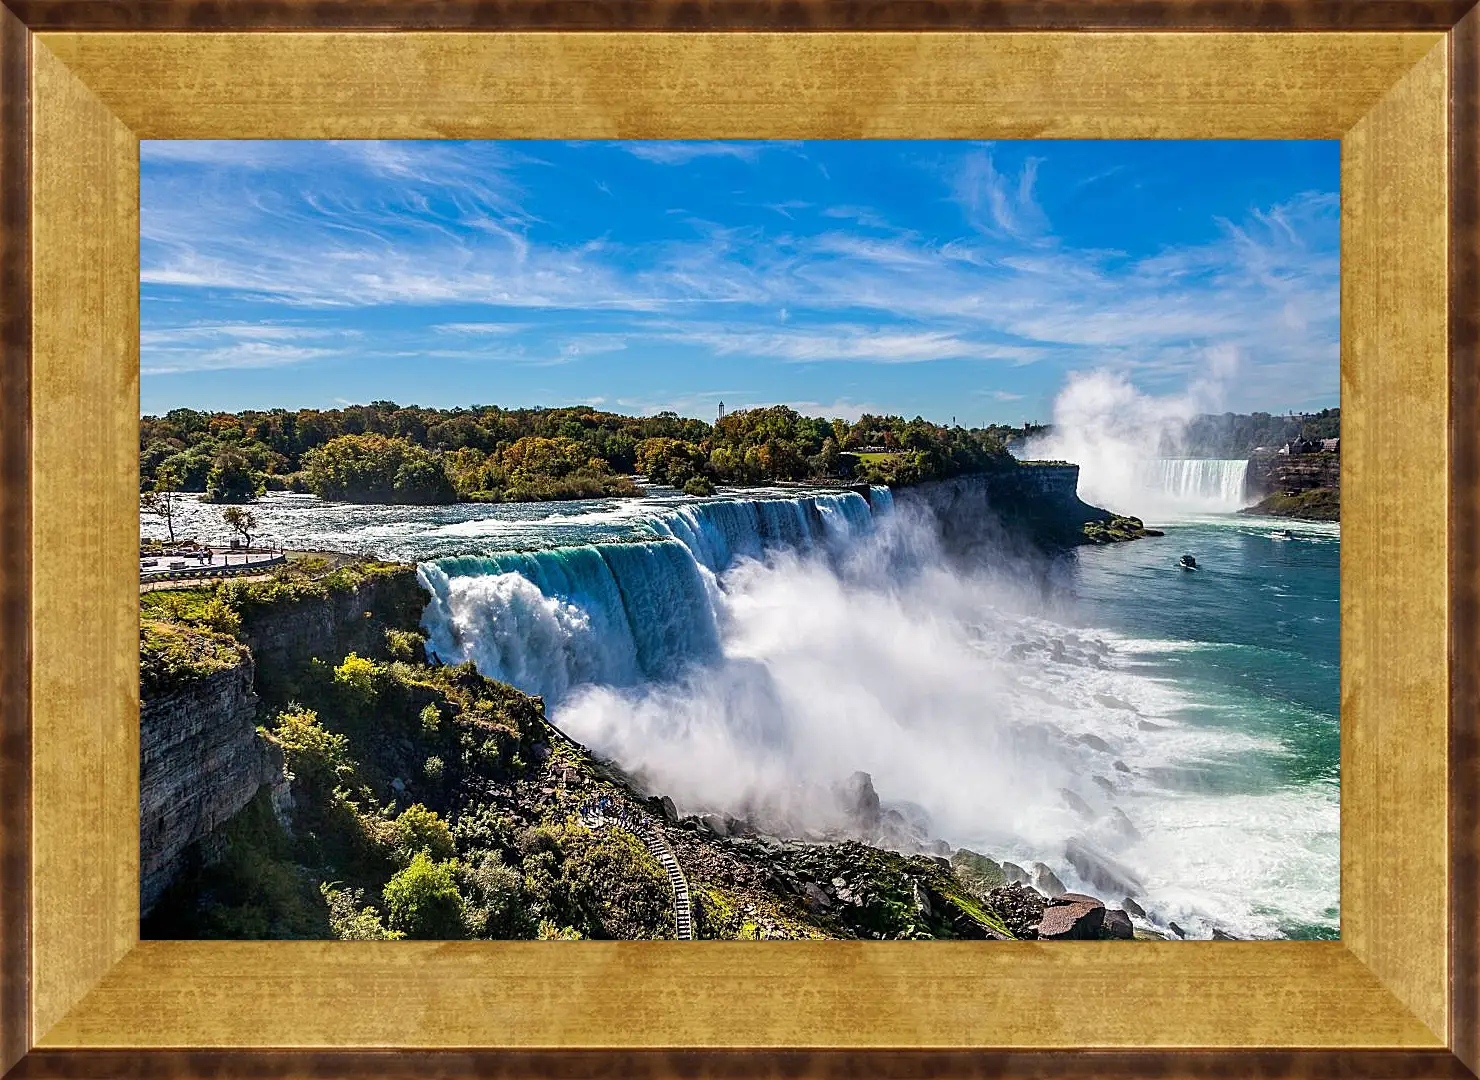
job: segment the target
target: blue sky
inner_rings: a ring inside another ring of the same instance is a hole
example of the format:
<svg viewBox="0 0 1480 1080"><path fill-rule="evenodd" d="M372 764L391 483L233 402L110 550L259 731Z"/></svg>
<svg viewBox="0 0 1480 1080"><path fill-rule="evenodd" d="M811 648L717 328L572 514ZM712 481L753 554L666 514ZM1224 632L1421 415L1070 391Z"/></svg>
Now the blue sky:
<svg viewBox="0 0 1480 1080"><path fill-rule="evenodd" d="M1205 407L1282 412L1338 403L1339 144L1332 142L826 142L820 143L292 142L143 142L141 204L142 410L328 407L381 399L428 406L593 404L630 414L672 410L709 419L717 409L781 403L828 417L881 411L975 424L1046 420L1069 372L1112 369L1149 395L1197 394Z"/></svg>

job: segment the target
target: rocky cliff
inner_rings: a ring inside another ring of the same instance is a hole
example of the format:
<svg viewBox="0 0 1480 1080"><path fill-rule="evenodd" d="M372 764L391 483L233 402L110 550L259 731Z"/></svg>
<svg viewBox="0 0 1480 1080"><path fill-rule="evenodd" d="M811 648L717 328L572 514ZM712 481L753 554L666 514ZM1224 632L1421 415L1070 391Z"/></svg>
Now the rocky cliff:
<svg viewBox="0 0 1480 1080"><path fill-rule="evenodd" d="M1260 455L1250 459L1248 481L1250 495L1261 497L1279 493L1292 493L1315 489L1340 490L1340 456L1334 452L1302 455Z"/></svg>
<svg viewBox="0 0 1480 1080"><path fill-rule="evenodd" d="M896 504L903 509L926 513L933 519L946 550L961 554L1019 555L1031 549L1071 547L1086 542L1085 524L1116 521L1109 511L1084 503L1077 494L1079 466L1061 463L1027 463L1003 472L971 475L921 484L896 491Z"/></svg>
<svg viewBox="0 0 1480 1080"><path fill-rule="evenodd" d="M1334 452L1296 455L1260 455L1250 459L1248 475L1249 495L1260 500L1244 512L1318 520L1340 520L1340 456Z"/></svg>
<svg viewBox="0 0 1480 1080"><path fill-rule="evenodd" d="M238 602L242 615L241 637L257 662L259 690L271 699L283 678L311 658L337 662L352 651L373 658L384 654L386 629L416 628L426 601L412 565L383 569L370 576L335 587L246 598Z"/></svg>
<svg viewBox="0 0 1480 1080"><path fill-rule="evenodd" d="M195 679L182 681L167 693L143 699L141 706L140 844L142 909L147 912L192 855L192 849L246 806L264 785L272 785L282 777L282 757L257 734L255 721L258 699L253 688L254 664L244 655L236 665Z"/></svg>

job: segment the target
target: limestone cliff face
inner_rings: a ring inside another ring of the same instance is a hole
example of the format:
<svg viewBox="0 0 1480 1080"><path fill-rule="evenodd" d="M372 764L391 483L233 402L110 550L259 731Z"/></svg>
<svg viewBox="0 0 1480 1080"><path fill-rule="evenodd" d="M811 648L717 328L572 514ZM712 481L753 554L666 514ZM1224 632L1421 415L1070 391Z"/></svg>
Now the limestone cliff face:
<svg viewBox="0 0 1480 1080"><path fill-rule="evenodd" d="M239 665L189 682L164 695L146 699L141 703L140 849L141 859L141 906L147 913L188 859L190 850L242 809L262 787L280 781L283 761L275 749L257 734L254 720L258 699L253 689L253 662L246 656Z"/></svg>
<svg viewBox="0 0 1480 1080"><path fill-rule="evenodd" d="M1250 459L1248 477L1249 495L1259 498L1273 494L1290 493L1319 489L1340 490L1340 455L1332 453L1299 455L1261 455Z"/></svg>
<svg viewBox="0 0 1480 1080"><path fill-rule="evenodd" d="M255 659L259 670L259 686L267 693L260 680L289 671L311 657L336 662L352 651L364 656L381 656L387 628L408 629L416 628L428 597L417 582L413 566L392 575L365 581L352 588L331 593L327 598L309 596L293 602L267 605L244 613L241 635Z"/></svg>
<svg viewBox="0 0 1480 1080"><path fill-rule="evenodd" d="M1084 503L1077 494L1079 466L1070 464L1029 464L999 473L967 475L918 485L895 492L896 505L907 511L922 512L932 518L944 546L955 553L999 552L1010 556L1035 549L1069 546L1078 542L1084 522L1110 520L1110 512Z"/></svg>

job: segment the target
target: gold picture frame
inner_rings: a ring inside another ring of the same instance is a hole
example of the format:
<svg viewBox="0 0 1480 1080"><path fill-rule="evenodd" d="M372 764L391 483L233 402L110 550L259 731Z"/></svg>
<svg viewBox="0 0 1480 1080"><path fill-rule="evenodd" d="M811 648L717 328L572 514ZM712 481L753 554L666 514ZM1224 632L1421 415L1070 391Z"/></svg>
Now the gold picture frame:
<svg viewBox="0 0 1480 1080"><path fill-rule="evenodd" d="M1480 1065L1477 977L1480 656L1480 13L1467 2L1329 0L1262 4L821 0L799 4L476 0L347 4L340 0L3 0L0 11L0 735L0 1067L25 1075L357 1075L954 1074L1467 1076ZM398 943L139 941L138 916L137 448L139 323L138 140L175 138L1313 138L1342 140L1341 390L1343 413L1341 940L1337 942L1077 943Z"/></svg>

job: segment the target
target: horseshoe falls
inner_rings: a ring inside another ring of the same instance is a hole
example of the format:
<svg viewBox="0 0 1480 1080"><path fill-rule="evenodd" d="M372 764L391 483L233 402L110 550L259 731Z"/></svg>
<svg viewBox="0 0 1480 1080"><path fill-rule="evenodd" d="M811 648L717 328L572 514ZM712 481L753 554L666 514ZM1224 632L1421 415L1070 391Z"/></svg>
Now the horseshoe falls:
<svg viewBox="0 0 1480 1080"><path fill-rule="evenodd" d="M1155 459L1137 462L1134 471L1135 479L1157 503L1168 503L1184 510L1225 513L1239 510L1251 501L1246 497L1248 459L1183 459Z"/></svg>

